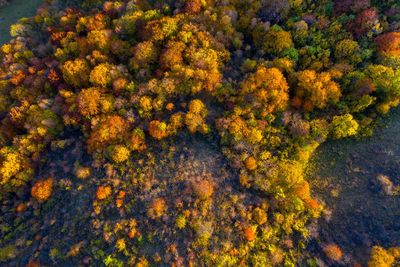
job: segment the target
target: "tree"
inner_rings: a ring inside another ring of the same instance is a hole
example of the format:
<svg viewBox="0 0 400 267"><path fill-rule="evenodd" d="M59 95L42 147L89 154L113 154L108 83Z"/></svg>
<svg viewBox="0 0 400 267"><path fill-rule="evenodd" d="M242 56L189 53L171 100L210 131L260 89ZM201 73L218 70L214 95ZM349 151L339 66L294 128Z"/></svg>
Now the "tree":
<svg viewBox="0 0 400 267"><path fill-rule="evenodd" d="M83 116L88 117L98 114L100 112L101 104L101 88L94 87L90 87L92 88L84 89L79 93L77 98L79 111Z"/></svg>
<svg viewBox="0 0 400 267"><path fill-rule="evenodd" d="M354 120L352 115L350 114L346 114L344 115L338 116L334 116L331 125L331 132L332 136L334 139L338 139L350 136L357 134L359 126L358 121Z"/></svg>
<svg viewBox="0 0 400 267"><path fill-rule="evenodd" d="M279 54L288 49L294 46L294 44L292 40L291 33L283 30L276 27L271 27L271 29L266 33L265 38L262 46L265 50L267 52L275 54Z"/></svg>
<svg viewBox="0 0 400 267"><path fill-rule="evenodd" d="M90 81L93 85L103 87L107 87L111 85L113 79L111 72L112 71L114 66L108 63L104 63L97 65L90 73Z"/></svg>
<svg viewBox="0 0 400 267"><path fill-rule="evenodd" d="M64 80L70 85L76 88L84 87L88 83L89 79L90 69L89 65L85 59L77 58L76 60L70 61L65 62L63 66L61 68L61 72L62 70Z"/></svg>
<svg viewBox="0 0 400 267"><path fill-rule="evenodd" d="M330 74L326 72L318 73L313 70L306 70L298 73L297 78L297 86L295 94L303 101L303 108L311 111L314 106L321 109L325 107L327 103L332 102L334 103L338 101L341 95L341 92L338 84L332 80ZM307 106L308 100L310 105L312 106Z"/></svg>
<svg viewBox="0 0 400 267"><path fill-rule="evenodd" d="M268 68L261 66L257 68L256 72L250 74L244 82L242 82L240 94L242 102L246 97L253 96L252 106L256 108L260 113L263 118L270 113L285 110L288 105L289 95L288 93L289 87L285 78L280 70L276 68Z"/></svg>

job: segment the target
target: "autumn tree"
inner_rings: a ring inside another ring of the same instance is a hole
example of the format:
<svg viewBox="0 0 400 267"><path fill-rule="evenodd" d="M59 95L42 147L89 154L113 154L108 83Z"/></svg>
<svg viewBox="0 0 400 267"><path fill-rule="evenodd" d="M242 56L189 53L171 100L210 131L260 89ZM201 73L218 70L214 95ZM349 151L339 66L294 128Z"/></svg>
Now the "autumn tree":
<svg viewBox="0 0 400 267"><path fill-rule="evenodd" d="M89 65L85 59L77 58L76 60L70 61L65 62L63 66L61 68L63 75L64 80L69 84L74 87L77 88L85 86L88 83L89 79L90 69Z"/></svg>
<svg viewBox="0 0 400 267"><path fill-rule="evenodd" d="M283 30L276 26L270 29L265 36L262 47L266 50L265 51L270 53L277 54L281 53L287 49L288 49L294 46L294 44L292 40L291 33Z"/></svg>
<svg viewBox="0 0 400 267"><path fill-rule="evenodd" d="M248 97L252 97L252 106L256 108L260 113L263 118L270 113L284 110L287 107L289 98L289 87L285 78L280 70L276 68L268 68L261 66L253 73L251 73L241 85L240 95L242 100Z"/></svg>
<svg viewBox="0 0 400 267"><path fill-rule="evenodd" d="M314 106L321 109L325 107L329 102L337 102L341 95L339 84L332 80L330 74L326 72L317 73L316 71L312 70L306 70L298 73L297 78L297 87L295 92L296 96L302 100L302 104L304 109L311 111Z"/></svg>
<svg viewBox="0 0 400 267"><path fill-rule="evenodd" d="M338 139L350 136L357 134L359 128L359 124L358 123L353 117L351 114L346 114L344 115L338 116L334 116L331 125L331 132L332 136L334 139Z"/></svg>

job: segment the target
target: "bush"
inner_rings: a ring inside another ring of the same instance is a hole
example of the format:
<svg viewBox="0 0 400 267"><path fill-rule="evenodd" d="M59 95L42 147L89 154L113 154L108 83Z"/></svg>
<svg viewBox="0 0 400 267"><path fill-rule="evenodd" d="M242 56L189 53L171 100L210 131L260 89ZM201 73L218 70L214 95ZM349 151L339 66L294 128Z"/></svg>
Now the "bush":
<svg viewBox="0 0 400 267"><path fill-rule="evenodd" d="M32 187L31 192L32 197L36 198L39 202L45 201L46 200L51 196L53 184L53 177L45 179L36 182L34 186Z"/></svg>
<svg viewBox="0 0 400 267"><path fill-rule="evenodd" d="M350 114L345 114L347 115L338 116L334 116L331 125L331 134L334 139L338 139L350 136L357 134L359 126L358 121L354 120L352 115Z"/></svg>

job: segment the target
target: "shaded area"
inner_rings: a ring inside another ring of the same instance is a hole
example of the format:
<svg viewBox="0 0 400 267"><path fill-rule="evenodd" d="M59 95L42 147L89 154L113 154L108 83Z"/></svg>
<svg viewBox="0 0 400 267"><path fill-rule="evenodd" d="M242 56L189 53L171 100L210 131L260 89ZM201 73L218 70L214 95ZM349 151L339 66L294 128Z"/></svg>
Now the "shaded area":
<svg viewBox="0 0 400 267"><path fill-rule="evenodd" d="M326 203L325 215L319 221L319 227L318 236L315 241L310 243L310 249L319 257L326 260L325 255L320 255L322 246L333 242L343 250L342 264L355 263L365 264L368 260L371 247L377 245L387 248L400 245L400 196L386 192L384 184L376 179L380 175L386 176L390 187L395 191L396 187L400 185L400 136L397 131L400 127L400 111L397 109L390 114L391 119L384 122L387 126L377 130L373 137L361 141L349 140L344 140L328 142L320 147L314 159L313 189L318 197Z"/></svg>
<svg viewBox="0 0 400 267"><path fill-rule="evenodd" d="M6 5L0 9L0 45L1 45L7 42L11 39L10 32L10 26L16 22L23 17L29 17L34 16L39 5L43 3L43 0L12 0Z"/></svg>

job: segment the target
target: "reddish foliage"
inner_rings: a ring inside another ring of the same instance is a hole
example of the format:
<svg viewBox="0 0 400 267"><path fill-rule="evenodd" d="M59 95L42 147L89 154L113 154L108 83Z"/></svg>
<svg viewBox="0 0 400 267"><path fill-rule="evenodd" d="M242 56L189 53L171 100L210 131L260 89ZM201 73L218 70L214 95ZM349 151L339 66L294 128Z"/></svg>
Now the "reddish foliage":
<svg viewBox="0 0 400 267"><path fill-rule="evenodd" d="M366 33L370 30L377 24L379 23L379 15L376 9L369 9L363 11L357 15L354 22L351 26L351 27L350 31L353 32L355 38L357 39L361 36Z"/></svg>
<svg viewBox="0 0 400 267"><path fill-rule="evenodd" d="M400 32L390 32L381 35L376 38L376 42L378 46L378 51L381 55L390 56L400 56Z"/></svg>
<svg viewBox="0 0 400 267"><path fill-rule="evenodd" d="M185 3L184 12L192 14L195 14L201 11L201 0L189 0Z"/></svg>
<svg viewBox="0 0 400 267"><path fill-rule="evenodd" d="M342 257L342 253L340 249L337 245L331 244L333 245L328 245L323 249L326 254L326 256L330 259L335 261L339 261Z"/></svg>

